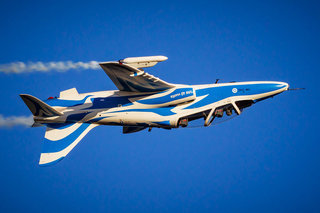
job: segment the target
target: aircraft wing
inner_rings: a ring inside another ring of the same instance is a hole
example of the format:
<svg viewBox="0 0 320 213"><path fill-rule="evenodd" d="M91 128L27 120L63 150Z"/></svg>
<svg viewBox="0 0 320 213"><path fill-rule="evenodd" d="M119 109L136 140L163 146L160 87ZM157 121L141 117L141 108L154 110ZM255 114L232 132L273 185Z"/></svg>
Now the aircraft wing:
<svg viewBox="0 0 320 213"><path fill-rule="evenodd" d="M47 127L45 135L45 139L42 144L42 153L41 153L39 165L44 166L55 164L64 158L81 140L90 130L99 125L96 124L84 123L65 123L59 124L54 123L46 125Z"/></svg>
<svg viewBox="0 0 320 213"><path fill-rule="evenodd" d="M100 63L100 65L105 72L110 78L120 91L139 92L153 92L166 90L175 86L162 80L147 73L142 70L130 65L119 62L106 62L104 63Z"/></svg>

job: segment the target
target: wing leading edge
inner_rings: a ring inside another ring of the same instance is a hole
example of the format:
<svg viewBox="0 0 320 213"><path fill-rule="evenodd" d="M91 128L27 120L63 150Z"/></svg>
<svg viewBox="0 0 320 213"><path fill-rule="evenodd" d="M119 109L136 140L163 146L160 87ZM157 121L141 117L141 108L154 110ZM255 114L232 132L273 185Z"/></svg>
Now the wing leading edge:
<svg viewBox="0 0 320 213"><path fill-rule="evenodd" d="M120 91L139 92L154 92L166 90L174 87L175 86L162 80L141 70L129 65L116 62L106 62L104 63L100 63L100 65L105 72L110 78Z"/></svg>

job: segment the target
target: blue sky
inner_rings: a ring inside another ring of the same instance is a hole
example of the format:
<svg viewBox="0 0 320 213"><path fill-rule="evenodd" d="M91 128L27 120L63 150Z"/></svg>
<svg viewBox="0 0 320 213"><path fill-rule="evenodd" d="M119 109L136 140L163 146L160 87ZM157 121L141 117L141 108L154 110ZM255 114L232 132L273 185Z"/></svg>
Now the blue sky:
<svg viewBox="0 0 320 213"><path fill-rule="evenodd" d="M307 87L305 91L287 92L255 105L233 120L210 128L179 129L170 131L154 129L151 133L145 131L123 136L120 127L99 127L91 131L75 149L61 162L55 166L44 168L38 166L41 144L44 134L44 128L27 128L19 126L0 129L0 154L1 212L68 212L288 212L319 212L320 183L319 132L319 91L318 84L319 72L320 26L319 3L315 1L269 1L264 3L257 1L154 1L0 1L0 64L18 61L101 61L116 60L130 56L165 55L170 59L149 70L151 74L173 83L198 84L214 82L217 77L223 81L272 80L288 82L293 87ZM81 92L117 89L102 70L73 70L64 73L58 72L18 74L0 74L1 101L0 114L4 116L27 116L31 114L18 95L22 93L31 94L42 99L57 95L63 90L75 87Z"/></svg>

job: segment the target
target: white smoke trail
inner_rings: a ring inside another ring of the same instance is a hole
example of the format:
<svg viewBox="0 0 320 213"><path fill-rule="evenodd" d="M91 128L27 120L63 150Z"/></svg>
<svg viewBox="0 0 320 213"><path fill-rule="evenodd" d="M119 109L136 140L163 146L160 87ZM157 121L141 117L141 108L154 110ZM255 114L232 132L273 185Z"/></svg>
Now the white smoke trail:
<svg viewBox="0 0 320 213"><path fill-rule="evenodd" d="M61 72L73 69L83 70L86 69L99 69L99 62L96 61L82 62L62 61L60 62L26 62L28 63L20 62L16 62L5 64L0 64L0 72L9 74L12 73L18 74L23 73L37 72L41 72L60 71Z"/></svg>
<svg viewBox="0 0 320 213"><path fill-rule="evenodd" d="M30 127L33 123L33 117L32 115L28 117L26 116L14 116L4 117L4 116L0 114L0 128L7 127L19 126L23 126Z"/></svg>

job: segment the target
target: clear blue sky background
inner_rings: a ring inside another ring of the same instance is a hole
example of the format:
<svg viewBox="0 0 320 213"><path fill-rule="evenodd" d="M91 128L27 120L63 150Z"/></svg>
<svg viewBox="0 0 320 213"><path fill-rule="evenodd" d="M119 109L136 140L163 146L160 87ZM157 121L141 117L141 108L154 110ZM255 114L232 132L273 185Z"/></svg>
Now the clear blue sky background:
<svg viewBox="0 0 320 213"><path fill-rule="evenodd" d="M0 129L0 212L201 212L320 212L320 188L319 92L320 6L318 1L270 1L263 3L259 1L136 1L0 1L0 63L19 61L64 61L115 60L129 56L166 55L170 59L149 70L149 72L169 82L192 84L211 83L220 77L222 81L271 80L288 82L292 87L307 87L305 91L287 92L255 105L234 120L209 128L181 129L168 131L155 128L150 134L146 131L123 136L120 127L99 127L90 132L76 148L61 162L55 166L43 168L38 166L41 144L44 134L44 128L27 128L19 127ZM117 89L102 70L74 71L63 73L0 74L0 84L1 98L0 113L6 116L31 114L17 94L28 93L42 99L57 95L63 90L75 87L81 92Z"/></svg>

